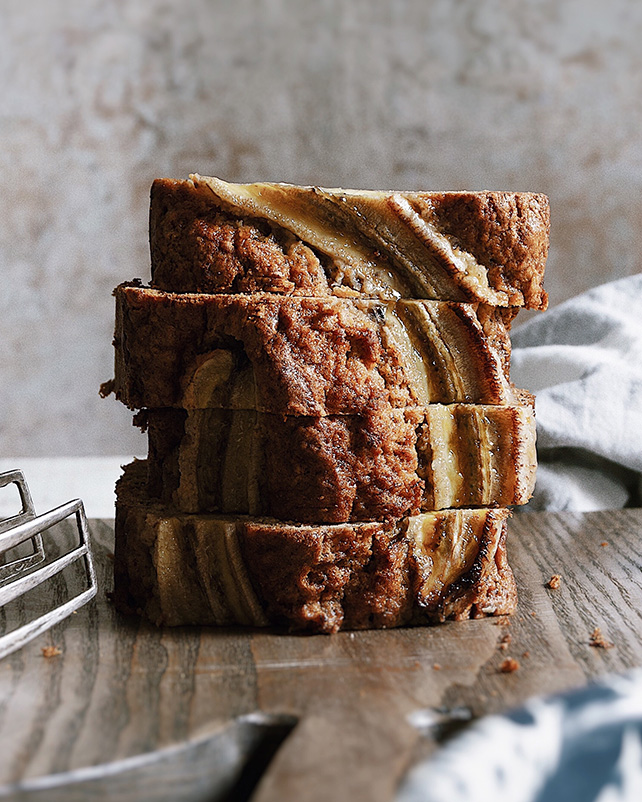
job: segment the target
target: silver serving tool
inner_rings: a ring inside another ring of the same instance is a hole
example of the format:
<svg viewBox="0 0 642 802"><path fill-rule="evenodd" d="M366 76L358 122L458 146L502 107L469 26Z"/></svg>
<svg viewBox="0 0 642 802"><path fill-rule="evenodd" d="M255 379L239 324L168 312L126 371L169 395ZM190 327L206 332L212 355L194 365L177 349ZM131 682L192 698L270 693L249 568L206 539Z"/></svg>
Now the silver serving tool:
<svg viewBox="0 0 642 802"><path fill-rule="evenodd" d="M75 499L41 515L36 515L31 495L22 470L13 470L0 473L0 489L14 483L18 487L22 506L21 511L16 515L0 520L0 612L5 605L32 590L78 560L84 560L86 580L86 589L40 616L5 634L0 637L0 659L15 651L77 610L96 595L97 587L94 563L90 548L87 522L82 500ZM51 562L46 563L47 557L43 544L42 533L50 527L61 522L74 514L79 538L79 545ZM15 550L22 544L27 544L23 549L31 550L26 554L17 554Z"/></svg>

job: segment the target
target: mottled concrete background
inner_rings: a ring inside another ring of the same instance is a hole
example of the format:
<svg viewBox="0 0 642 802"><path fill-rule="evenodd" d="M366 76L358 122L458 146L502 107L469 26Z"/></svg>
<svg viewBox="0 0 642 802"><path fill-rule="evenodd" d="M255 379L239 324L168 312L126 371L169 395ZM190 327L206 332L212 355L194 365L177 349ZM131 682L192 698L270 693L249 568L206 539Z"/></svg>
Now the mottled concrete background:
<svg viewBox="0 0 642 802"><path fill-rule="evenodd" d="M642 3L627 0L305 0L0 0L0 263L3 279L0 313L0 453L4 455L60 455L144 452L144 441L130 425L130 415L116 401L98 399L97 385L111 375L112 287L121 280L148 276L147 225L148 188L154 176L184 177L192 170L236 181L273 180L359 187L535 190L550 194L554 223L547 285L554 304L584 289L639 269L642 227Z"/></svg>

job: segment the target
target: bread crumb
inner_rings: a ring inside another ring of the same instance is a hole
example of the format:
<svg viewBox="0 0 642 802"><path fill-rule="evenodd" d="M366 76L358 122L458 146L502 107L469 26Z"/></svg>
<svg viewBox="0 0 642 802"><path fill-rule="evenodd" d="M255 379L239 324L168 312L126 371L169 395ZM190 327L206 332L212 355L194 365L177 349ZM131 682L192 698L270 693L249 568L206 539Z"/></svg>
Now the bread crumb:
<svg viewBox="0 0 642 802"><path fill-rule="evenodd" d="M537 617L537 613L535 611L531 611L530 614L533 617Z"/></svg>
<svg viewBox="0 0 642 802"><path fill-rule="evenodd" d="M525 658L525 659L530 657L530 653L528 650L523 652L522 657Z"/></svg>
<svg viewBox="0 0 642 802"><path fill-rule="evenodd" d="M434 663L433 666L433 670L438 671L440 671L442 667L440 664L436 663Z"/></svg>
<svg viewBox="0 0 642 802"><path fill-rule="evenodd" d="M602 547L605 547L609 545L609 543L608 541L604 541L600 543L601 548Z"/></svg>
<svg viewBox="0 0 642 802"><path fill-rule="evenodd" d="M55 646L48 646L41 649L43 657L47 658L51 658L59 655L62 653L61 649Z"/></svg>
<svg viewBox="0 0 642 802"><path fill-rule="evenodd" d="M511 636L509 633L505 633L500 639L499 644L499 648L502 650L506 650L511 641Z"/></svg>
<svg viewBox="0 0 642 802"><path fill-rule="evenodd" d="M496 626L508 627L511 623L510 619L506 617L502 617L497 619L492 622Z"/></svg>
<svg viewBox="0 0 642 802"><path fill-rule="evenodd" d="M551 589L556 590L560 588L562 578L560 574L553 574L549 580L546 586Z"/></svg>
<svg viewBox="0 0 642 802"><path fill-rule="evenodd" d="M513 658L508 657L502 662L500 666L500 673L512 673L519 670L520 666L519 661Z"/></svg>
<svg viewBox="0 0 642 802"><path fill-rule="evenodd" d="M592 647L607 649L613 648L614 644L606 639L603 635L599 627L595 627L593 631L590 636L589 643Z"/></svg>
<svg viewBox="0 0 642 802"><path fill-rule="evenodd" d="M99 390L99 394L101 398L105 398L109 396L114 391L115 387L115 381L113 378L101 384Z"/></svg>

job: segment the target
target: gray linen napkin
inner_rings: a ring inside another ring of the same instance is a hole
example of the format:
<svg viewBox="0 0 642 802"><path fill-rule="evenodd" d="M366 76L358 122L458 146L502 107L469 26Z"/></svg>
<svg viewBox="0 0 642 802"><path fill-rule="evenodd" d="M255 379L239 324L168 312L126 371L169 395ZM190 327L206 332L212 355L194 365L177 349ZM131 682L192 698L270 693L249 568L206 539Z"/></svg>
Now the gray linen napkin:
<svg viewBox="0 0 642 802"><path fill-rule="evenodd" d="M514 331L511 378L515 385L536 393L536 407L539 465L537 483L533 499L523 510L569 510L586 511L639 505L642 470L642 275L634 275L593 289L529 321Z"/></svg>

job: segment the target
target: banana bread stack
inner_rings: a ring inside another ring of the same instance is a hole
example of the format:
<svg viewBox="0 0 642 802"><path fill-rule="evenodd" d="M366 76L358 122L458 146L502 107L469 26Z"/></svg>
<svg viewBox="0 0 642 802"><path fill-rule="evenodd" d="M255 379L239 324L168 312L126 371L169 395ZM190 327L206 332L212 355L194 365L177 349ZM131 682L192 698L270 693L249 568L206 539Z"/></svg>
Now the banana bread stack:
<svg viewBox="0 0 642 802"><path fill-rule="evenodd" d="M150 225L152 281L148 288L135 281L116 288L115 378L104 387L137 413L136 422L148 431L149 459L127 466L117 487L115 599L121 610L139 612L159 624L279 625L315 632L384 627L513 612L517 594L505 551L508 506L527 502L535 479L535 427L532 396L509 383L510 324L520 307L543 309L547 305L542 283L548 243L549 213L545 195L494 192L464 193L360 192L274 184L235 185L195 175L188 181L157 180L152 187Z"/></svg>

